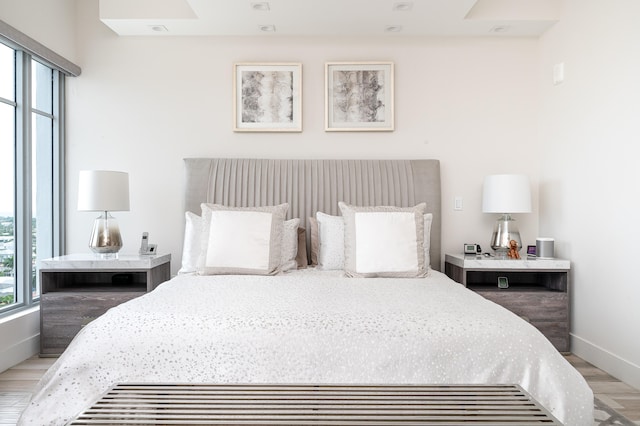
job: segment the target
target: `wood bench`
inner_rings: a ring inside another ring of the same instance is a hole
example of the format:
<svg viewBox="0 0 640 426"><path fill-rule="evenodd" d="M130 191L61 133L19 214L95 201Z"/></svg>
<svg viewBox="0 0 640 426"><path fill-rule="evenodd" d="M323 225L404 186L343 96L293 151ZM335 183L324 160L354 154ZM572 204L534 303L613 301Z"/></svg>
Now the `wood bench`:
<svg viewBox="0 0 640 426"><path fill-rule="evenodd" d="M128 383L114 385L91 407L68 424L71 425L256 425L448 425L562 425L553 416L518 385L237 385L175 384L141 384Z"/></svg>

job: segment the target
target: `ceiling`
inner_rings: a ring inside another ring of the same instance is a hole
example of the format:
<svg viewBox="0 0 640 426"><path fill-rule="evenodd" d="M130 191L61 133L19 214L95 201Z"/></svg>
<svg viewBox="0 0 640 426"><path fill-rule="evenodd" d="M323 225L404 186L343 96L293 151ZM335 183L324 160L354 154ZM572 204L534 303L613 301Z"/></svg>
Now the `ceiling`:
<svg viewBox="0 0 640 426"><path fill-rule="evenodd" d="M100 0L100 20L120 36L380 36L390 37L407 36L481 36L538 37L557 21L560 10L560 0L161 0Z"/></svg>

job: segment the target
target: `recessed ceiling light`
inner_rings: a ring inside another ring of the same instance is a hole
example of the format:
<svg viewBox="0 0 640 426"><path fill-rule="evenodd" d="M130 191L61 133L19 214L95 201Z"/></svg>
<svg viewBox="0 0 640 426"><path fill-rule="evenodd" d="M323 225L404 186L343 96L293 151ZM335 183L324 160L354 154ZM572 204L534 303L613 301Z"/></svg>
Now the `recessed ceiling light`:
<svg viewBox="0 0 640 426"><path fill-rule="evenodd" d="M268 11L270 10L270 6L268 2L252 2L250 5L253 10L258 11Z"/></svg>
<svg viewBox="0 0 640 426"><path fill-rule="evenodd" d="M413 2L411 1L395 1L392 6L392 10L395 11L402 12L409 11L411 10L413 6Z"/></svg>
<svg viewBox="0 0 640 426"><path fill-rule="evenodd" d="M495 26L490 29L490 32L495 33L505 33L509 31L510 27L506 25L497 25L499 26Z"/></svg>
<svg viewBox="0 0 640 426"><path fill-rule="evenodd" d="M389 25L385 27L385 32L401 32L403 28L401 25Z"/></svg>
<svg viewBox="0 0 640 426"><path fill-rule="evenodd" d="M149 27L152 31L157 32L168 32L168 30L166 26L162 25L150 25Z"/></svg>
<svg viewBox="0 0 640 426"><path fill-rule="evenodd" d="M259 25L259 27L260 31L265 32L275 32L276 30L275 25Z"/></svg>

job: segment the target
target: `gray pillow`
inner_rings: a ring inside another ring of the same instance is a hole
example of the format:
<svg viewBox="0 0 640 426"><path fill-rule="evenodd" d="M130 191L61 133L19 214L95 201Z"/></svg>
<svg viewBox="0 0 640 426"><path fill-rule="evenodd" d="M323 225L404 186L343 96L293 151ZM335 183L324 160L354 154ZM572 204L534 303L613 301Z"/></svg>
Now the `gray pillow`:
<svg viewBox="0 0 640 426"><path fill-rule="evenodd" d="M298 266L296 259L298 252L298 229L300 221L298 217L284 222L284 227L281 251L281 259L279 269L280 272L285 272L297 268Z"/></svg>

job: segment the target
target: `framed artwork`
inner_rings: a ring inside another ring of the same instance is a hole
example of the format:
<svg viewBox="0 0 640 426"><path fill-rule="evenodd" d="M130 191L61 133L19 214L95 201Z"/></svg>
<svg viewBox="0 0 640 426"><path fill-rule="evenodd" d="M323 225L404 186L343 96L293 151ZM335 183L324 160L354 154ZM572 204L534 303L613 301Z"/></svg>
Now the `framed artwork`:
<svg viewBox="0 0 640 426"><path fill-rule="evenodd" d="M392 62L330 62L325 65L325 131L394 131L394 66Z"/></svg>
<svg viewBox="0 0 640 426"><path fill-rule="evenodd" d="M234 77L233 81L234 91L233 101L234 113L234 131L239 132L302 132L302 63L235 63L234 68Z"/></svg>

